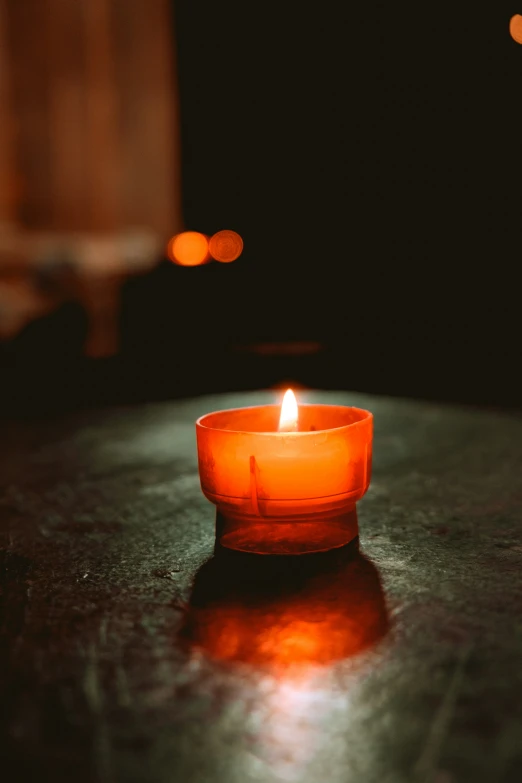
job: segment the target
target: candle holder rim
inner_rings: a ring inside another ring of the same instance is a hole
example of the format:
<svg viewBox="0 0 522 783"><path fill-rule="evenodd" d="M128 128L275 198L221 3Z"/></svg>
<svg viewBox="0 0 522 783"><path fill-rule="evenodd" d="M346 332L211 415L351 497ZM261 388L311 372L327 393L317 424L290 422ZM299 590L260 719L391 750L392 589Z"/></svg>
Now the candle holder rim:
<svg viewBox="0 0 522 783"><path fill-rule="evenodd" d="M210 426L204 423L205 418L219 414L231 414L248 410L252 411L257 409L268 408L275 408L280 409L280 405L276 403L269 403L265 405L246 406L238 408L225 409L218 411L212 411L202 415L196 421L196 426L209 431L250 435L253 434L267 436L292 437L313 436L319 434L347 429L362 425L369 421L373 421L373 414L368 410L354 406L336 404L318 403L299 403L299 408L342 408L356 411L365 415L356 421L341 425L337 427L332 427L324 429L290 432L286 432L266 430L258 431L254 430L236 429Z"/></svg>

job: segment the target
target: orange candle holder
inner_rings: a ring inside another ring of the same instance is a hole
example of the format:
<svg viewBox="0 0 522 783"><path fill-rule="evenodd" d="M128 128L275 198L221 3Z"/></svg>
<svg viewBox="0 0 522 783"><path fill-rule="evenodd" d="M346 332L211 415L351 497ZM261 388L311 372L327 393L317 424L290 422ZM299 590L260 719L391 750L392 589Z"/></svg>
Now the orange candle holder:
<svg viewBox="0 0 522 783"><path fill-rule="evenodd" d="M203 493L217 508L216 534L219 544L230 549L262 554L300 554L324 551L346 545L359 535L356 503L367 491L371 478L373 421L372 413L359 408L335 405L305 404L299 406L299 426L297 431L278 431L279 405L269 405L227 410L207 414L196 421L196 432L200 480Z"/></svg>

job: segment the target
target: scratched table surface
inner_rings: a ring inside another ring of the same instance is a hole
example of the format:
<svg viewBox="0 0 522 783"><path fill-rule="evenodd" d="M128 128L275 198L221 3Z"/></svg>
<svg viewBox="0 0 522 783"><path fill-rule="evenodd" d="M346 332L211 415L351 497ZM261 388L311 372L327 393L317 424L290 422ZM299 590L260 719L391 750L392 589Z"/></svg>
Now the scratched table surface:
<svg viewBox="0 0 522 783"><path fill-rule="evenodd" d="M341 783L403 781L518 783L522 778L522 424L521 416L343 393L303 392L302 400L352 404L371 409L375 416L374 467L371 489L359 505L360 543L325 555L272 558L215 551L213 508L200 493L193 421L207 411L274 400L272 392L198 398L131 408L76 413L52 420L2 423L0 562L0 719L2 779L14 783L37 780L148 783L235 783L289 781Z"/></svg>

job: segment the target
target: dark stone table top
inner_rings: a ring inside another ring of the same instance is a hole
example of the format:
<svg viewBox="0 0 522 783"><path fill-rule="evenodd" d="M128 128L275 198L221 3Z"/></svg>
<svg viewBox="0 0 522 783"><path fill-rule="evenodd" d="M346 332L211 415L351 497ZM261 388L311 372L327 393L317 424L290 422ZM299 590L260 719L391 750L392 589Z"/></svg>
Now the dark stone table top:
<svg viewBox="0 0 522 783"><path fill-rule="evenodd" d="M519 783L522 773L522 418L512 415L359 395L303 392L300 399L356 404L375 414L374 469L371 489L359 505L360 543L334 553L291 559L214 553L214 509L200 493L193 421L204 412L274 399L274 394L259 392L73 414L47 421L3 422L0 467L0 707L1 767L10 783L33 780L150 783L233 783L295 781L305 783L428 782Z"/></svg>

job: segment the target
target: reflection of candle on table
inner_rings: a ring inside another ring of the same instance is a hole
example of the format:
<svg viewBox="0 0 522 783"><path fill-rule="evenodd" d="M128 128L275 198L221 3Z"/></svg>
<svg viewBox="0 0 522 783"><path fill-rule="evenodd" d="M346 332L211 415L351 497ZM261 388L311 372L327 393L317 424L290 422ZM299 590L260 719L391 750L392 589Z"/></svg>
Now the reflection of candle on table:
<svg viewBox="0 0 522 783"><path fill-rule="evenodd" d="M218 518L222 523L221 544L229 548L253 552L286 554L320 551L344 545L358 535L356 503L365 493L370 483L373 414L361 409L337 405L302 405L297 408L292 392L287 392L281 412L278 406L270 405L222 411L208 414L196 421L196 428L201 486L206 497L217 506Z"/></svg>

